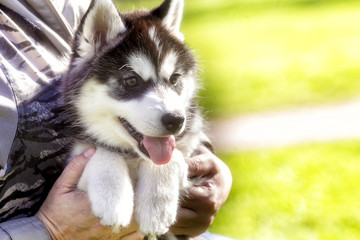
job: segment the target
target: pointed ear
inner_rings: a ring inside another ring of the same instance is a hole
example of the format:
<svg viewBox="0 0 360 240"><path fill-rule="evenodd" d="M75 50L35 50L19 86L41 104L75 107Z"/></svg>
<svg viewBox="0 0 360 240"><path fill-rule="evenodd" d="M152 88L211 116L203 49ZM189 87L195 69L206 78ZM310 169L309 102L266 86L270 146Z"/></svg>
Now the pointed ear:
<svg viewBox="0 0 360 240"><path fill-rule="evenodd" d="M159 7L152 10L152 15L161 19L163 26L170 31L173 35L177 37L182 41L184 40L184 36L183 35L180 31L180 26L182 18L184 6L184 0L165 0Z"/></svg>
<svg viewBox="0 0 360 240"><path fill-rule="evenodd" d="M111 0L92 0L89 8L84 16L78 29L76 33L75 40L75 47L74 51L82 58L88 58L92 57L99 51L101 47L107 44L126 31L126 28L115 6Z"/></svg>

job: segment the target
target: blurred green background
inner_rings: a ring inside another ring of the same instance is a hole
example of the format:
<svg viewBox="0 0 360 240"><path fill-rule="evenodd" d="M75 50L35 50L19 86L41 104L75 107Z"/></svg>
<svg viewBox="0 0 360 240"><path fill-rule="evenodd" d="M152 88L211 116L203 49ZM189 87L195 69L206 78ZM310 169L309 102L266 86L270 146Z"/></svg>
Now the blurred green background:
<svg viewBox="0 0 360 240"><path fill-rule="evenodd" d="M360 1L332 0L187 0L182 27L186 41L195 52L202 69L203 88L200 93L199 101L209 120L225 118L242 114L314 104L328 104L360 96ZM360 239L360 162L360 140L346 140L328 143L310 144L281 148L242 152L223 152L218 154L229 166L233 174L233 188L227 203L222 207L210 231L238 239ZM140 7L152 7L160 4L161 0L116 1L119 9L126 11Z"/></svg>

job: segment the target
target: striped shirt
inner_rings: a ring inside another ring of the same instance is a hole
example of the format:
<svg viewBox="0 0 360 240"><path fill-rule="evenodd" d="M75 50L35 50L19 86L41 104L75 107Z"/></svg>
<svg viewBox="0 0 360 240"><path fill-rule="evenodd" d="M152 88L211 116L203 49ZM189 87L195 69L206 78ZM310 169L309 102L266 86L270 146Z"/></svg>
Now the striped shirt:
<svg viewBox="0 0 360 240"><path fill-rule="evenodd" d="M29 0L25 1L17 0L0 0L0 222L26 216L31 216L36 213L51 187L63 169L65 162L66 144L68 140L62 132L64 121L61 117L61 105L59 99L59 75L65 69L67 64L66 57L70 52L71 47L69 42L73 35L75 29L89 4L88 0L75 1L65 0Z"/></svg>

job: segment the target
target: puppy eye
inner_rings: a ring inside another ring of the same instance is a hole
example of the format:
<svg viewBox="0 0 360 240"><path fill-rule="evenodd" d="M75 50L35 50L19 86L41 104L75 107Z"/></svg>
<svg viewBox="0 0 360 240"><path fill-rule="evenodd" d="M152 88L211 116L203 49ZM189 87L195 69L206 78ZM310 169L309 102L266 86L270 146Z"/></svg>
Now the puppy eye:
<svg viewBox="0 0 360 240"><path fill-rule="evenodd" d="M125 86L130 87L134 87L138 85L138 79L134 77L130 77L130 78L125 79L123 82Z"/></svg>
<svg viewBox="0 0 360 240"><path fill-rule="evenodd" d="M171 75L169 79L170 83L174 85L176 85L180 79L181 75L182 74L176 73L175 73Z"/></svg>

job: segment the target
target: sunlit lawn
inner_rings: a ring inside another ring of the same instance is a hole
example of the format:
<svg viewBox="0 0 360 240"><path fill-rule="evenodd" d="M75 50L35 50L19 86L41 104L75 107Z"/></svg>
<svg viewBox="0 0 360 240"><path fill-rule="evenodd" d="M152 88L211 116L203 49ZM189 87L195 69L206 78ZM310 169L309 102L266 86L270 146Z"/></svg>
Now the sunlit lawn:
<svg viewBox="0 0 360 240"><path fill-rule="evenodd" d="M345 141L333 143L305 145L285 148L223 155L232 171L234 182L233 188L227 204L222 208L215 221L211 230L218 233L239 239L280 240L284 239L295 240L306 239L341 240L360 239L360 141Z"/></svg>
<svg viewBox="0 0 360 240"><path fill-rule="evenodd" d="M253 8L249 5L237 5L221 8L223 1L216 1L219 6L210 6L201 12L193 11L185 15L183 28L188 41L202 61L203 69L204 89L201 93L201 102L205 107L210 117L219 117L251 111L256 111L302 104L332 102L345 98L350 98L360 94L360 24L360 2L339 1L338 3L313 5L286 5L281 3L290 1L273 1L262 8ZM189 9L192 3L188 1Z"/></svg>

